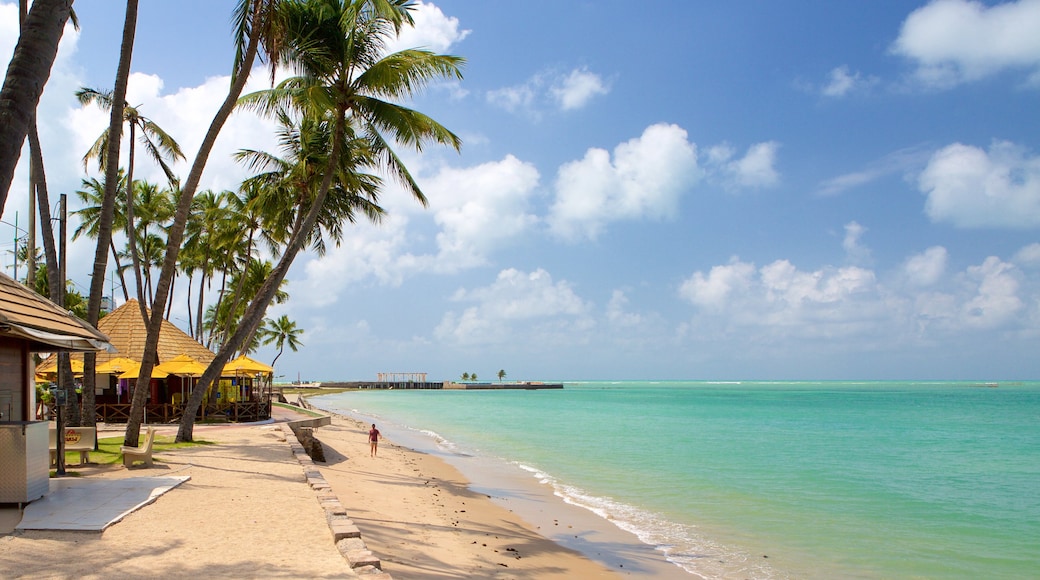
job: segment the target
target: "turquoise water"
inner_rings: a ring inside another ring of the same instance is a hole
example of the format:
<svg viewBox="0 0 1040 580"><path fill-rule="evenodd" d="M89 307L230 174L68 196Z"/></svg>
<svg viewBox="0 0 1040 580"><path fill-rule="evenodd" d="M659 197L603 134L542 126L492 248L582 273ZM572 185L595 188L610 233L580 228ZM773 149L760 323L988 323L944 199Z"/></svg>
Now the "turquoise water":
<svg viewBox="0 0 1040 580"><path fill-rule="evenodd" d="M388 428L427 434L452 453L505 459L567 501L588 508L656 549L679 569L711 578L1031 578L1040 570L1040 382L1010 383L981 389L967 383L834 382L582 382L551 391L362 391L326 396L314 401L329 409L373 417Z"/></svg>

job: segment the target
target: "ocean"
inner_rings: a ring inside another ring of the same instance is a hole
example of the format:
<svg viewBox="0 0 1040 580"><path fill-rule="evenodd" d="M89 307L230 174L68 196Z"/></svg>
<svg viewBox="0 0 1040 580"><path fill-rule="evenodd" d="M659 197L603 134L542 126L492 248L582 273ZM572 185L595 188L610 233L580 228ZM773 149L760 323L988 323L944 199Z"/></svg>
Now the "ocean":
<svg viewBox="0 0 1040 580"><path fill-rule="evenodd" d="M973 383L907 382L597 382L567 382L562 390L419 391L391 390L349 392L312 398L315 405L376 424L394 442L442 456L461 470L475 487L502 491L503 483L482 481L486 474L511 471L526 493L540 493L546 502L563 502L585 508L601 526L623 530L632 543L648 546L675 566L676 577L735 578L989 578L1035 578L1040 570L1040 382L1001 383L996 387ZM489 470L473 469L473 463L494 466Z"/></svg>

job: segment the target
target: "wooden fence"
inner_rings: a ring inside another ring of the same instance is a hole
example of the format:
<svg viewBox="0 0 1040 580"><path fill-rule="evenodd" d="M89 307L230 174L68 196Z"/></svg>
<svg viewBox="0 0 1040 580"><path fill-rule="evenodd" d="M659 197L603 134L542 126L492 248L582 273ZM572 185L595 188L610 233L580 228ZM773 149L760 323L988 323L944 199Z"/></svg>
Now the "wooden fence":
<svg viewBox="0 0 1040 580"><path fill-rule="evenodd" d="M271 418L271 403L267 401L242 401L223 404L219 407L212 406L200 408L196 414L196 421L253 422ZM146 404L144 422L151 424L166 424L179 423L183 415L183 406L167 403L161 404ZM107 423L128 423L131 407L130 403L98 403L96 407L97 421Z"/></svg>

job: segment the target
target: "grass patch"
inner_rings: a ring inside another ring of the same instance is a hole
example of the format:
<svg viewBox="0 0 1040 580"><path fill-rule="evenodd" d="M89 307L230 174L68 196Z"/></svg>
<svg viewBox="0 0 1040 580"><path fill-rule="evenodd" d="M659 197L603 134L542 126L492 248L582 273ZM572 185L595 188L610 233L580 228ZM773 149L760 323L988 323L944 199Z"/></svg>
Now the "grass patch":
<svg viewBox="0 0 1040 580"><path fill-rule="evenodd" d="M123 458L119 448L123 445L124 436L100 438L98 442L98 450L90 452L90 462L100 465L109 465L120 464ZM153 444L153 452L157 453L175 449L205 445L213 445L213 442L202 440L196 440L192 442L175 442L175 437L156 434ZM66 454L66 465L78 465L80 456L78 451L70 451ZM147 433L141 432L140 441L142 444ZM66 472L67 476L72 472Z"/></svg>

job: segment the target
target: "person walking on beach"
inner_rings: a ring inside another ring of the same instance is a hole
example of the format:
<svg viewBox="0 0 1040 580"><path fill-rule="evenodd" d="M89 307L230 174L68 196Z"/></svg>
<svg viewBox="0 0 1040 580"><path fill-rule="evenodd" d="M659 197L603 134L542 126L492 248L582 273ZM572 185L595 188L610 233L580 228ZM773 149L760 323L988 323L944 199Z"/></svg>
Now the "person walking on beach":
<svg viewBox="0 0 1040 580"><path fill-rule="evenodd" d="M377 453L378 442L380 435L380 433L375 424L373 424L369 432L368 436L370 443L371 457L376 457Z"/></svg>

